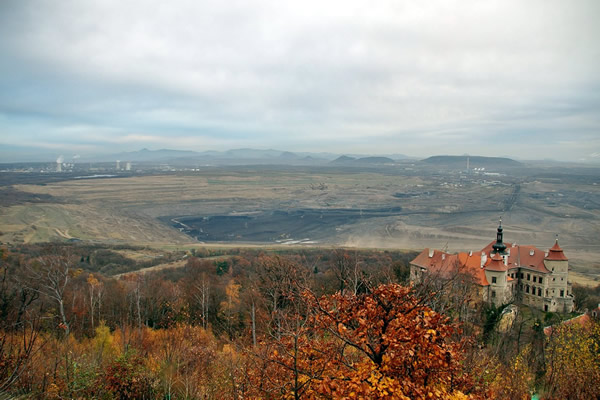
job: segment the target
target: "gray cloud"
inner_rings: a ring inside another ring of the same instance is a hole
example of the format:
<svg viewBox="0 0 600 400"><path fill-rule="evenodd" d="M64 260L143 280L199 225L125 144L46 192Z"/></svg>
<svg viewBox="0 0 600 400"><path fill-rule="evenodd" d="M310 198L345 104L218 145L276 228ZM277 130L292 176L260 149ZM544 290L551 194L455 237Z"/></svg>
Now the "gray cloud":
<svg viewBox="0 0 600 400"><path fill-rule="evenodd" d="M1 142L9 144L38 143L45 146L74 145L84 148L184 147L199 150L242 146L380 153L400 152L422 156L437 153L498 154L491 142L501 136L512 146L501 153L532 158L580 159L599 151L600 67L597 20L600 15L600 3L593 1L443 1L423 2L309 1L295 2L253 1L75 1L48 2L23 0L0 3L0 126ZM519 144L541 144L533 152Z"/></svg>

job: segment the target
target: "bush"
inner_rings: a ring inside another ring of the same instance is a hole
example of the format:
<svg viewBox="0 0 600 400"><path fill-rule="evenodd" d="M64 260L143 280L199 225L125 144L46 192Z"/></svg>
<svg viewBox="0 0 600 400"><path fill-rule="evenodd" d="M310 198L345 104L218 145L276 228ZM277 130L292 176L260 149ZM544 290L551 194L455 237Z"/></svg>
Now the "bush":
<svg viewBox="0 0 600 400"><path fill-rule="evenodd" d="M156 380L144 366L144 360L134 351L128 351L107 366L97 383L98 392L108 392L113 398L120 399L145 399L154 398L156 382Z"/></svg>

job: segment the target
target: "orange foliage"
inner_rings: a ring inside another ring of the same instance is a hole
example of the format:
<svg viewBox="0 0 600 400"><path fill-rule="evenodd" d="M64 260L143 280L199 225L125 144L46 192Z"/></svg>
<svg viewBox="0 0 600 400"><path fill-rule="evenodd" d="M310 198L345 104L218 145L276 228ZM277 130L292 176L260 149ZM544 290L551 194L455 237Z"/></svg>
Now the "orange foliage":
<svg viewBox="0 0 600 400"><path fill-rule="evenodd" d="M446 398L452 395L458 396L472 387L462 370L460 344L449 339L456 329L446 318L423 305L411 293L411 289L398 285L382 285L369 293L360 295L338 294L317 298L308 292L304 296L309 306L309 314L305 317L296 313L287 330L270 340L266 340L257 354L262 361L262 368L253 377L257 397L265 396L291 398L387 398L391 399Z"/></svg>

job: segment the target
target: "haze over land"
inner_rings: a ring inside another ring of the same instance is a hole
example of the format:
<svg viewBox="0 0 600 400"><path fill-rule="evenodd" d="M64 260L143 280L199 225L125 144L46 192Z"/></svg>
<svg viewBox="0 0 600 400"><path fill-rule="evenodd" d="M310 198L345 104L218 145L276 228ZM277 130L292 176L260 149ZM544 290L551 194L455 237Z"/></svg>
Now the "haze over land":
<svg viewBox="0 0 600 400"><path fill-rule="evenodd" d="M404 154L419 158L440 154L506 156L522 159L597 160L600 153L600 53L598 19L600 4L596 1L459 1L419 2L313 1L291 2L142 1L52 2L9 0L0 2L0 157L6 161L33 161L33 155L44 153L47 157L104 154L138 150L143 147L225 151L234 148L273 148L296 152L327 152L358 154Z"/></svg>
<svg viewBox="0 0 600 400"><path fill-rule="evenodd" d="M63 163L58 173L56 163L44 163L5 165L0 193L0 241L16 244L52 241L163 246L287 246L291 245L402 249L447 248L452 251L478 250L493 240L498 218L503 217L506 241L534 245L545 250L552 245L557 233L570 261L571 268L593 280L600 279L598 238L600 234L600 168L596 167L546 163L530 164L503 158L471 157L461 157L439 156L422 160L393 160L383 157L340 157L334 160L308 161L285 153L286 157L271 154L271 158L241 159L219 159L223 164L206 166L207 157L133 162L131 167L113 162Z"/></svg>
<svg viewBox="0 0 600 400"><path fill-rule="evenodd" d="M600 82L600 0L332 0L230 0L0 0L0 398L150 399L377 398L444 399L600 399L600 319Z"/></svg>

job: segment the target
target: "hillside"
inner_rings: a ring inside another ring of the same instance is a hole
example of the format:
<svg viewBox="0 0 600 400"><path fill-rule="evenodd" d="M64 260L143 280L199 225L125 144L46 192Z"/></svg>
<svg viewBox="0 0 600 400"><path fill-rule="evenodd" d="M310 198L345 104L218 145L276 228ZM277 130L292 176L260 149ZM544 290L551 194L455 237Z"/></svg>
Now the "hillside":
<svg viewBox="0 0 600 400"><path fill-rule="evenodd" d="M523 164L510 158L477 156L457 156L441 155L439 156L433 156L423 160L424 163L433 165L459 167L466 168L467 160L468 157L470 168L482 168L517 167L523 166Z"/></svg>

